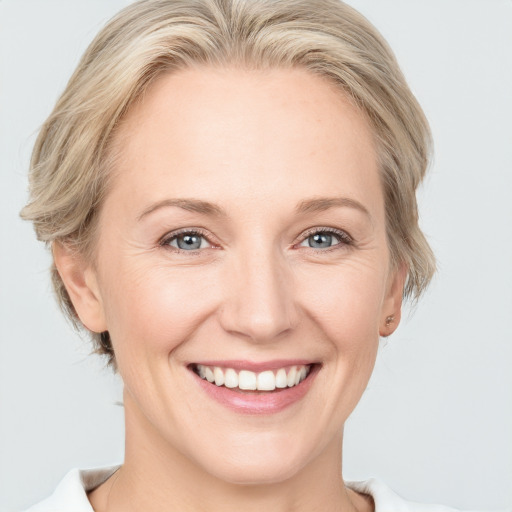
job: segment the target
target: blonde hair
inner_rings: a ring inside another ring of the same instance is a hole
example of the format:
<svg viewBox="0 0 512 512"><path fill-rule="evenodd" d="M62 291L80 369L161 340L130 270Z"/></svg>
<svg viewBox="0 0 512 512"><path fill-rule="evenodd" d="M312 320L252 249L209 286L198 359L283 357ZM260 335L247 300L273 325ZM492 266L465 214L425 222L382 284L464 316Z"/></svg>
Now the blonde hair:
<svg viewBox="0 0 512 512"><path fill-rule="evenodd" d="M300 67L333 81L359 107L372 125L377 144L386 209L387 233L393 264L406 264L408 271L403 297L417 299L429 283L435 268L433 253L419 227L415 192L425 174L429 158L431 140L428 124L420 107L407 85L391 50L375 28L359 13L339 0L142 0L127 7L111 20L89 46L53 111L42 127L33 151L30 174L30 200L21 213L23 218L33 221L38 238L51 245L56 241L64 242L85 254L91 254L97 215L108 189L109 170L114 162L110 146L117 125L133 103L155 79L163 73L198 65L247 67L260 69ZM60 305L76 326L81 325L61 278L53 264L52 273L53 284ZM115 363L108 333L92 333L97 352L108 354L111 363Z"/></svg>

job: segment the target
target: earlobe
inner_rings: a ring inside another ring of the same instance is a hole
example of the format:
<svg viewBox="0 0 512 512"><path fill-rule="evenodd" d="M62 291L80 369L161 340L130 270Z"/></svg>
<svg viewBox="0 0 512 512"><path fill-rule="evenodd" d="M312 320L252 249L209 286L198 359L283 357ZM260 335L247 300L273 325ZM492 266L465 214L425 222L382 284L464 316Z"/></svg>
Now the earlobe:
<svg viewBox="0 0 512 512"><path fill-rule="evenodd" d="M392 334L397 328L400 322L403 293L408 271L406 264L401 264L393 273L388 288L387 295L384 302L381 315L379 333L381 337L386 337Z"/></svg>
<svg viewBox="0 0 512 512"><path fill-rule="evenodd" d="M63 243L57 242L52 245L52 251L55 265L70 297L76 312L82 323L89 330L95 332L102 332L107 330L102 301L97 279L96 273L90 264L86 262L83 256Z"/></svg>

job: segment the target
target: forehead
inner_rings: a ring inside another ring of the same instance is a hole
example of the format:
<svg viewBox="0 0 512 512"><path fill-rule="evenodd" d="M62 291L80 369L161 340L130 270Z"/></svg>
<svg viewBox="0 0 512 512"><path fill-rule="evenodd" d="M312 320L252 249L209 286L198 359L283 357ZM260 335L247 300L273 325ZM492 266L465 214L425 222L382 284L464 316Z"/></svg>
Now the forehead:
<svg viewBox="0 0 512 512"><path fill-rule="evenodd" d="M281 190L282 199L298 200L302 197L327 194L350 196L359 201L364 188L379 186L375 148L371 128L362 113L350 103L342 91L329 81L302 69L249 70L210 68L193 68L160 77L126 115L117 133L115 141L120 157L116 170L119 175L114 190L120 191L129 186L139 197L145 195L152 200L164 199L166 195L187 197L194 194L209 200L228 199L227 188L246 202L274 197L276 190Z"/></svg>

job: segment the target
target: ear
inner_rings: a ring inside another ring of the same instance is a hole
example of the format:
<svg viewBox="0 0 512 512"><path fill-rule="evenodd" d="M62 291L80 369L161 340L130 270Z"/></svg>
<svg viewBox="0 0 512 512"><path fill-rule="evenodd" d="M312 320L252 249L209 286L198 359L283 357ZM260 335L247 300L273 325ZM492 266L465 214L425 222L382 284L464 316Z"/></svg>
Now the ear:
<svg viewBox="0 0 512 512"><path fill-rule="evenodd" d="M78 316L85 327L91 331L96 332L102 332L107 330L104 312L103 304L98 284L97 275L91 264L87 263L82 255L68 246L59 242L53 244L52 251L55 265L69 295Z"/></svg>
<svg viewBox="0 0 512 512"><path fill-rule="evenodd" d="M383 302L379 327L379 332L380 336L385 337L390 335L395 331L399 324L401 319L401 312L403 293L405 282L407 277L408 269L405 264L401 264L398 268L391 271L388 280L388 284L386 296Z"/></svg>

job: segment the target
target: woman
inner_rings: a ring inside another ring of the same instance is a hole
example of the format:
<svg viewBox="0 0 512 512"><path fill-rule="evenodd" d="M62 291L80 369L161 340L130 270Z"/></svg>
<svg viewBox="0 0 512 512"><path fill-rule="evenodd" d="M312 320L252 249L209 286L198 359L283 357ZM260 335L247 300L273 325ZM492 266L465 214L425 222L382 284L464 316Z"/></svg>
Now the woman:
<svg viewBox="0 0 512 512"><path fill-rule="evenodd" d="M399 324L402 296L418 298L433 274L433 256L418 226L415 193L428 163L429 135L426 121L383 40L361 16L337 1L306 2L148 1L133 4L112 21L91 45L35 144L31 177L31 201L22 214L34 222L39 238L51 244L54 261L53 278L59 301L71 318L90 332L99 352L107 355L125 383L126 455L122 467L82 474L70 474L52 498L32 510L203 510L259 509L264 504L275 510L442 510L404 502L378 481L344 484L340 476L343 425L360 398L373 368L380 336L389 336Z"/></svg>

